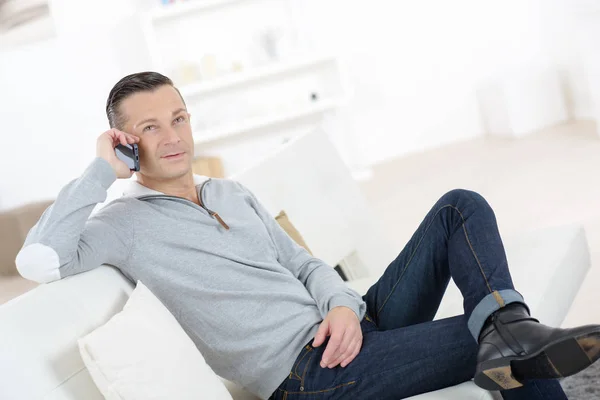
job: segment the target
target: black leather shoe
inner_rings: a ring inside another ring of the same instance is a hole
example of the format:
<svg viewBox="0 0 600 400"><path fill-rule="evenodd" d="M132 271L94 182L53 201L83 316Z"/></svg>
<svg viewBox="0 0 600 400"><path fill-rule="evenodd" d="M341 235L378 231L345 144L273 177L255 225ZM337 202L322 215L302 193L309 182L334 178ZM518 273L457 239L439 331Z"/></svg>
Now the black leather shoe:
<svg viewBox="0 0 600 400"><path fill-rule="evenodd" d="M530 317L528 311L522 304L510 304L494 313L483 328L479 338L478 362L474 381L480 387L487 390L506 390L521 387L526 379L545 379L566 377L581 371L600 359L600 326L591 325L570 329L551 328Z"/></svg>

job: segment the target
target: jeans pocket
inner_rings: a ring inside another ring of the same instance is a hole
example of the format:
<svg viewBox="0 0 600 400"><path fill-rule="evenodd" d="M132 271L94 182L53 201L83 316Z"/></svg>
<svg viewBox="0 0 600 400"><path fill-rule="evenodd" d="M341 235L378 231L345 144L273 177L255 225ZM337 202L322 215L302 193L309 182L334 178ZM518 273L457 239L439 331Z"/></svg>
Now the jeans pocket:
<svg viewBox="0 0 600 400"><path fill-rule="evenodd" d="M310 362L314 350L311 345L307 344L302 350L298 356L290 372L289 377L290 380L298 380L303 384L305 374Z"/></svg>
<svg viewBox="0 0 600 400"><path fill-rule="evenodd" d="M309 400L339 398L340 394L356 384L356 380L346 381L341 382L336 376L338 368L331 369L327 368L320 368L319 363L323 353L328 343L327 339L322 346L315 348L310 345L306 345L301 351L288 376L280 388L279 393L284 400L294 400L301 399Z"/></svg>

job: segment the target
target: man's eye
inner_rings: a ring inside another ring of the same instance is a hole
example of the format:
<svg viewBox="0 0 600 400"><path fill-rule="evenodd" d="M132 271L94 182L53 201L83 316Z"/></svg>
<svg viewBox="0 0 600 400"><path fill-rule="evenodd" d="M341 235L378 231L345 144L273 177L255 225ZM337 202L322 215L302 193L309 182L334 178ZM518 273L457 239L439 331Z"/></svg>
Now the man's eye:
<svg viewBox="0 0 600 400"><path fill-rule="evenodd" d="M146 131L148 131L156 129L156 125L149 125L143 128L144 133Z"/></svg>
<svg viewBox="0 0 600 400"><path fill-rule="evenodd" d="M186 119L184 118L186 117L181 116L177 117L174 121L176 123L186 122L185 121Z"/></svg>

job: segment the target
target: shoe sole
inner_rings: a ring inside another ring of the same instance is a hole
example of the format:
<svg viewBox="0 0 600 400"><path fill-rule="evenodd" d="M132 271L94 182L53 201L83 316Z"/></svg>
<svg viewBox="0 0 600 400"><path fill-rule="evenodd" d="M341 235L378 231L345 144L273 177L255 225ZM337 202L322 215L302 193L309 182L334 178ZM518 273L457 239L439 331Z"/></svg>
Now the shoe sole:
<svg viewBox="0 0 600 400"><path fill-rule="evenodd" d="M482 362L478 367L474 380L475 384L482 388L490 391L507 390L523 387L523 381L527 379L552 379L566 377L578 373L591 365L600 358L600 331L595 331L550 343L536 353L522 357L509 357Z"/></svg>

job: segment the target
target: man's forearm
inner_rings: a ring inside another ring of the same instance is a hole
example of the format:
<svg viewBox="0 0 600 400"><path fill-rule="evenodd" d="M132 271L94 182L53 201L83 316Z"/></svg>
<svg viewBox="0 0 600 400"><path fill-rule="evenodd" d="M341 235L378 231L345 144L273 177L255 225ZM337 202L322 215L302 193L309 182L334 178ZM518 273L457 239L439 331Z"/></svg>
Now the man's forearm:
<svg viewBox="0 0 600 400"><path fill-rule="evenodd" d="M350 288L346 284L335 270L321 260L315 258L311 258L301 266L302 273L300 275L307 289L316 302L323 318L335 307L340 306L350 307L356 314L361 321L366 311L366 304L360 295Z"/></svg>

